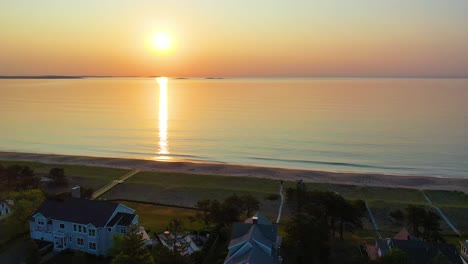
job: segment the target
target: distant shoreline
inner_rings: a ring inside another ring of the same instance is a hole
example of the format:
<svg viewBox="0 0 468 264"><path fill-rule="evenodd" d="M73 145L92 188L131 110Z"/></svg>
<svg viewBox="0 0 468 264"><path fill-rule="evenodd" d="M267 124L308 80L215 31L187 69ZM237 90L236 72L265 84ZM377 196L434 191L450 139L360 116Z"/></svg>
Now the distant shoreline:
<svg viewBox="0 0 468 264"><path fill-rule="evenodd" d="M385 187L419 189L444 190L468 192L468 179L458 178L442 178L426 176L402 176L372 173L344 173L320 171L278 168L210 163L183 161L175 161L171 162L124 158L97 157L47 154L43 154L12 152L0 152L0 160L19 161L78 165L130 169L136 169L144 171L172 172L192 174L199 174L240 177L252 177L288 181L302 180L306 182L313 182L352 185L376 187Z"/></svg>
<svg viewBox="0 0 468 264"><path fill-rule="evenodd" d="M206 77L202 76L186 77L169 76L168 78L176 80L198 79L213 80L236 79L305 79L468 79L468 76L257 76L215 77ZM7 76L1 76L0 74L0 79L75 79L98 78L156 78L161 76L114 76L75 75L48 75L26 76L17 75Z"/></svg>

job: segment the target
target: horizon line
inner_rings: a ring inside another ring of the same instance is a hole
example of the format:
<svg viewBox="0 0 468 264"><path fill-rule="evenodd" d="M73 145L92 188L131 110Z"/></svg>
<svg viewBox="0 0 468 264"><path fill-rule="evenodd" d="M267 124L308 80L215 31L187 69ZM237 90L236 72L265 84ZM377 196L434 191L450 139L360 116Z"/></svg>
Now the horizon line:
<svg viewBox="0 0 468 264"><path fill-rule="evenodd" d="M406 76L402 75L390 76L383 75L375 76L358 76L360 75L352 76L315 75L309 76L192 76L188 77L182 76L172 76L152 75L148 76L142 75L0 75L0 79L74 79L97 78L149 78L166 77L172 79L244 79L264 79L287 78L293 79L308 78L326 79L331 78L367 78L386 79L384 78L393 79L464 79L468 78L468 76L432 76L422 75Z"/></svg>

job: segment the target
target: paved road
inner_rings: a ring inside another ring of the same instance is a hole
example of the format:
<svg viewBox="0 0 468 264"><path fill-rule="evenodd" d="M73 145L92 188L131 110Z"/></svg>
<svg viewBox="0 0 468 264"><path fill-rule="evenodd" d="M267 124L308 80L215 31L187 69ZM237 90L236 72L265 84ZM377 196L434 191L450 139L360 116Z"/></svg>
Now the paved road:
<svg viewBox="0 0 468 264"><path fill-rule="evenodd" d="M382 237L379 231L379 228L371 211L371 210L366 201L365 200L365 204L371 221L373 226L374 226L374 228L380 239L382 239Z"/></svg>
<svg viewBox="0 0 468 264"><path fill-rule="evenodd" d="M427 196L423 190L421 190L422 193L428 203L439 213L442 218L453 231L454 232L459 236L461 236L461 234L457 228L456 228L439 208L435 206L428 196Z"/></svg>
<svg viewBox="0 0 468 264"><path fill-rule="evenodd" d="M93 200L101 196L119 184L123 183L130 178L140 172L140 170L133 170L124 175L118 179L111 182L106 185L93 193L91 199Z"/></svg>
<svg viewBox="0 0 468 264"><path fill-rule="evenodd" d="M283 185L281 182L280 190L280 194L281 200L280 204L277 218L276 223L278 224L280 221L283 207L284 201L283 189Z"/></svg>

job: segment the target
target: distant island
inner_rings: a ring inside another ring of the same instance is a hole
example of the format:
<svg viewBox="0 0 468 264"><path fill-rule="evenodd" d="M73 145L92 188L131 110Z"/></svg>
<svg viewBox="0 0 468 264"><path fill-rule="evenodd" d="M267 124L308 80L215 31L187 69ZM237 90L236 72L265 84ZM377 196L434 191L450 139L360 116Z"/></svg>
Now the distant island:
<svg viewBox="0 0 468 264"><path fill-rule="evenodd" d="M0 76L0 79L78 79L87 78L84 76L69 76L51 75L46 75L42 76Z"/></svg>

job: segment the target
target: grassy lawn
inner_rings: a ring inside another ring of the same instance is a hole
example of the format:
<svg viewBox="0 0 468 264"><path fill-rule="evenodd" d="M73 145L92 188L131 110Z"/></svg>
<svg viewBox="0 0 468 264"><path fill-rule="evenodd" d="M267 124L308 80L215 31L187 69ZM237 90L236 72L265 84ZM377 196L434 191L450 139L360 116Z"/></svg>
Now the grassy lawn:
<svg viewBox="0 0 468 264"><path fill-rule="evenodd" d="M468 235L468 208L458 207L440 207L440 208L456 228L463 234Z"/></svg>
<svg viewBox="0 0 468 264"><path fill-rule="evenodd" d="M423 192L427 193L426 194L432 201L436 206L438 206L445 207L443 206L457 207L468 208L468 195L465 194L461 192L447 191L435 191L427 190Z"/></svg>
<svg viewBox="0 0 468 264"><path fill-rule="evenodd" d="M143 183L167 189L179 189L188 188L201 191L210 190L219 190L231 194L235 192L253 192L265 194L278 193L279 189L279 181L264 179L244 177L229 177L206 175L193 174L175 173L149 172L140 172L129 180L130 183Z"/></svg>
<svg viewBox="0 0 468 264"><path fill-rule="evenodd" d="M194 222L189 221L189 217L194 217L196 213L196 210L187 209L171 207L163 206L159 206L148 204L120 201L120 203L124 204L136 210L136 212L139 216L139 225L144 226L146 230L151 229L151 236L153 236L153 232L161 232L166 231L166 227L170 220L174 218L180 219L184 221L184 225L187 230L198 230L203 227L203 223L198 221Z"/></svg>
<svg viewBox="0 0 468 264"><path fill-rule="evenodd" d="M50 169L55 167L64 168L66 174L70 179L70 184L78 184L83 186L97 188L101 187L111 181L114 180L127 173L129 170L100 167L76 165L54 164L49 164L36 162L20 161L0 161L4 166L16 165L27 166L33 169L36 173L40 173L47 174L50 170Z"/></svg>
<svg viewBox="0 0 468 264"><path fill-rule="evenodd" d="M279 181L264 179L241 177L229 177L205 175L198 175L175 173L141 172L131 178L126 182L116 187L109 192L104 194L103 198L112 199L124 199L135 200L182 206L194 207L199 199L216 199L221 200L233 194L241 195L246 194L251 194L261 201L261 210L270 217L276 217L276 215L280 201L265 201L266 194L278 194L280 185Z"/></svg>
<svg viewBox="0 0 468 264"><path fill-rule="evenodd" d="M343 196L348 199L362 199L367 201L380 200L399 203L406 203L410 202L416 204L424 204L425 202L424 198L421 193L417 190L401 188L370 187L366 186L340 185L336 184L316 183L306 183L308 190L331 191L335 191L339 193Z"/></svg>

